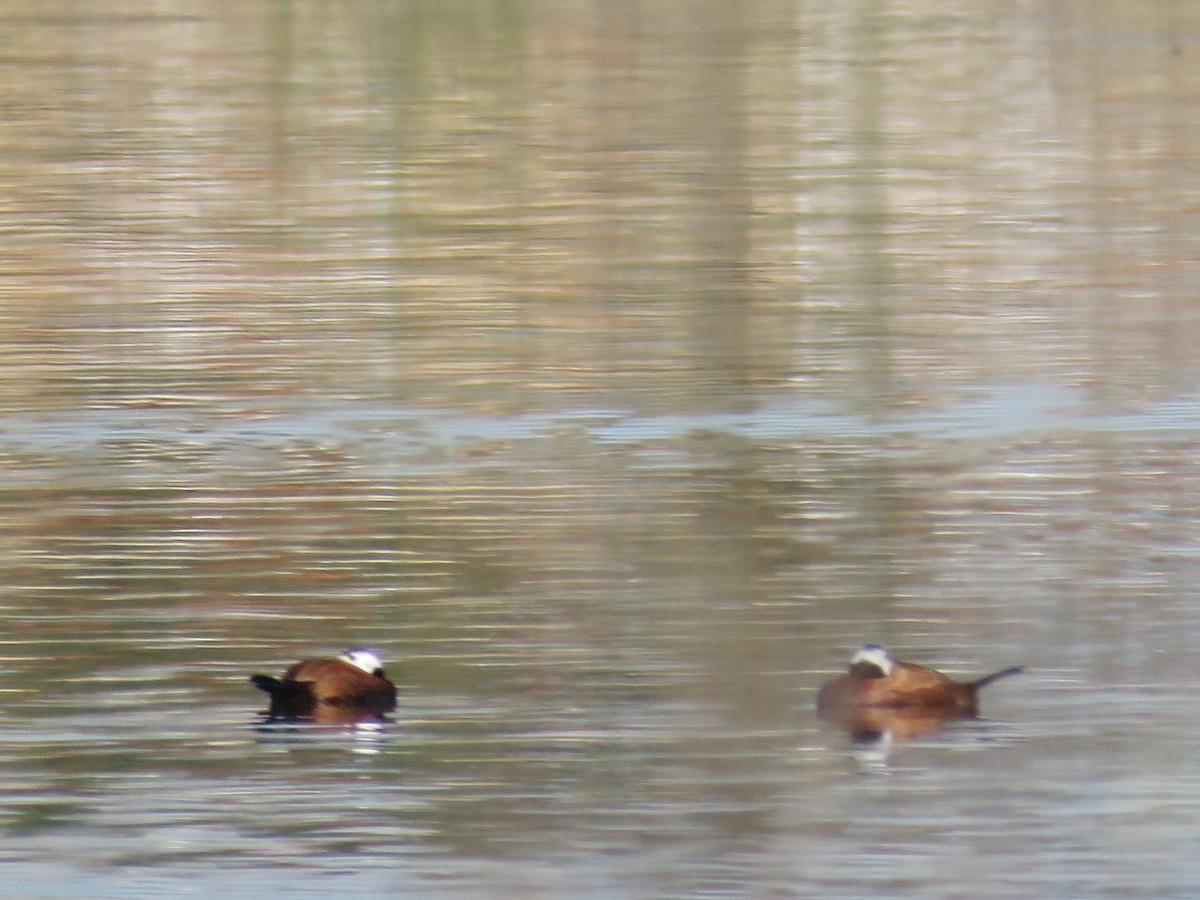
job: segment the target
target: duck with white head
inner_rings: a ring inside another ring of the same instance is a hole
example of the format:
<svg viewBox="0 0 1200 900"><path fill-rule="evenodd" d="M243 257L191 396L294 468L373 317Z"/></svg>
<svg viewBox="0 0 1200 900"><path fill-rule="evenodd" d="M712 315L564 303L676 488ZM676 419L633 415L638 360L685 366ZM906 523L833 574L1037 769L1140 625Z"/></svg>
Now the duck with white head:
<svg viewBox="0 0 1200 900"><path fill-rule="evenodd" d="M270 696L269 718L295 719L361 715L377 717L396 708L396 687L387 677L378 653L364 648L356 648L344 652L335 658L318 658L301 661L289 667L280 678L262 674L251 675L251 682Z"/></svg>

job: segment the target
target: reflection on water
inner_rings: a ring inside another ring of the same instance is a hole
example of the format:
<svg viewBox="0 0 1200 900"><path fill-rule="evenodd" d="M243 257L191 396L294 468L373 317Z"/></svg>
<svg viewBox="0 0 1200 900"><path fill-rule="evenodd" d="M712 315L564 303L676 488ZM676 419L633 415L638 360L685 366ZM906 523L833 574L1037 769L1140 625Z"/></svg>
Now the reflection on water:
<svg viewBox="0 0 1200 900"><path fill-rule="evenodd" d="M970 719L977 719L977 715L942 707L876 707L839 708L827 711L818 710L819 717L847 733L855 743L875 743L886 735L889 745L897 740L904 741L938 732L950 724Z"/></svg>
<svg viewBox="0 0 1200 900"><path fill-rule="evenodd" d="M1194 763L1200 427L1194 166L1198 10L1164 1L1012 6L849 3L555 4L219 4L205 11L119 2L99 11L10 0L0 5L5 32L0 284L0 786L0 892L21 896L152 896L188 892L510 897L781 896L1190 896L1200 890L1191 838L1200 824ZM886 744L861 749L815 717L815 689L866 639L956 672L1027 663L1032 674L995 688L981 721L867 724ZM266 725L249 674L364 643L381 651L401 692L385 722Z"/></svg>

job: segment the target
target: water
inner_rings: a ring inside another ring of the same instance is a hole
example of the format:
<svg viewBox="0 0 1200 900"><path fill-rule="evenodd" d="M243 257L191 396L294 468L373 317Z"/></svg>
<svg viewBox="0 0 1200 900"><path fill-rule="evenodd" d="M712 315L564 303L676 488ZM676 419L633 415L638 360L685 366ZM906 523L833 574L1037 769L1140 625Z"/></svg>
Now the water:
<svg viewBox="0 0 1200 900"><path fill-rule="evenodd" d="M1200 891L1196 679L1200 414L1195 171L1198 13L1166 2L939 8L922 3L626 5L248 2L201 11L175 3L89 4L0 2L4 31L0 293L0 895L17 897L252 896L591 897L1190 897ZM864 747L815 718L815 691L866 640L966 678L1019 662L1029 671L985 690L982 719ZM263 724L249 674L362 644L378 649L402 690L392 722L359 730Z"/></svg>

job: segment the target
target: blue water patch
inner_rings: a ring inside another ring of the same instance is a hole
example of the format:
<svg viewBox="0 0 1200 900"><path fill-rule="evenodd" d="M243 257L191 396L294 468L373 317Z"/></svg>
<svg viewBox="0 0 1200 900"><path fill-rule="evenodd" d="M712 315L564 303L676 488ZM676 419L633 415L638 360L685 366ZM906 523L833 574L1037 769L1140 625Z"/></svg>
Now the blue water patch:
<svg viewBox="0 0 1200 900"><path fill-rule="evenodd" d="M179 454L270 452L303 448L409 462L417 466L470 463L470 448L498 443L540 439L567 433L586 435L598 442L618 445L660 443L703 432L777 443L822 437L831 439L918 438L928 440L1009 439L1051 432L1185 432L1200 429L1200 394L1190 393L1130 411L1099 411L1084 391L1051 384L1029 383L962 390L956 399L935 405L864 411L831 400L794 396L772 398L749 410L648 414L600 408L490 416L444 408L428 409L351 401L329 405L257 412L232 405L201 410L126 408L15 414L0 418L0 451L49 457L86 455L94 461L114 453L137 457Z"/></svg>

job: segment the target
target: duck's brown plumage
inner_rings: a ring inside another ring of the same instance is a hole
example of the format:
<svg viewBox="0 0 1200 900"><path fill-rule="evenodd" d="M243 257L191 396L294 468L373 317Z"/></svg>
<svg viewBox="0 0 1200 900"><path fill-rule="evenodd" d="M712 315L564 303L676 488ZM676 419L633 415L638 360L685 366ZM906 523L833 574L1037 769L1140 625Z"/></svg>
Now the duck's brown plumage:
<svg viewBox="0 0 1200 900"><path fill-rule="evenodd" d="M870 645L855 655L855 661L868 649L878 651L890 665L889 673L867 663L852 661L850 670L824 684L818 695L818 712L825 718L841 717L849 710L869 708L912 709L926 708L960 716L973 716L978 714L978 691L995 680L1021 672L1021 667L1010 667L969 682L958 682L931 668L891 659L881 648Z"/></svg>
<svg viewBox="0 0 1200 900"><path fill-rule="evenodd" d="M370 673L338 657L302 661L289 667L280 679L261 674L251 675L251 681L271 697L270 715L277 717L304 717L327 708L378 713L390 712L396 705L396 689L381 667Z"/></svg>

